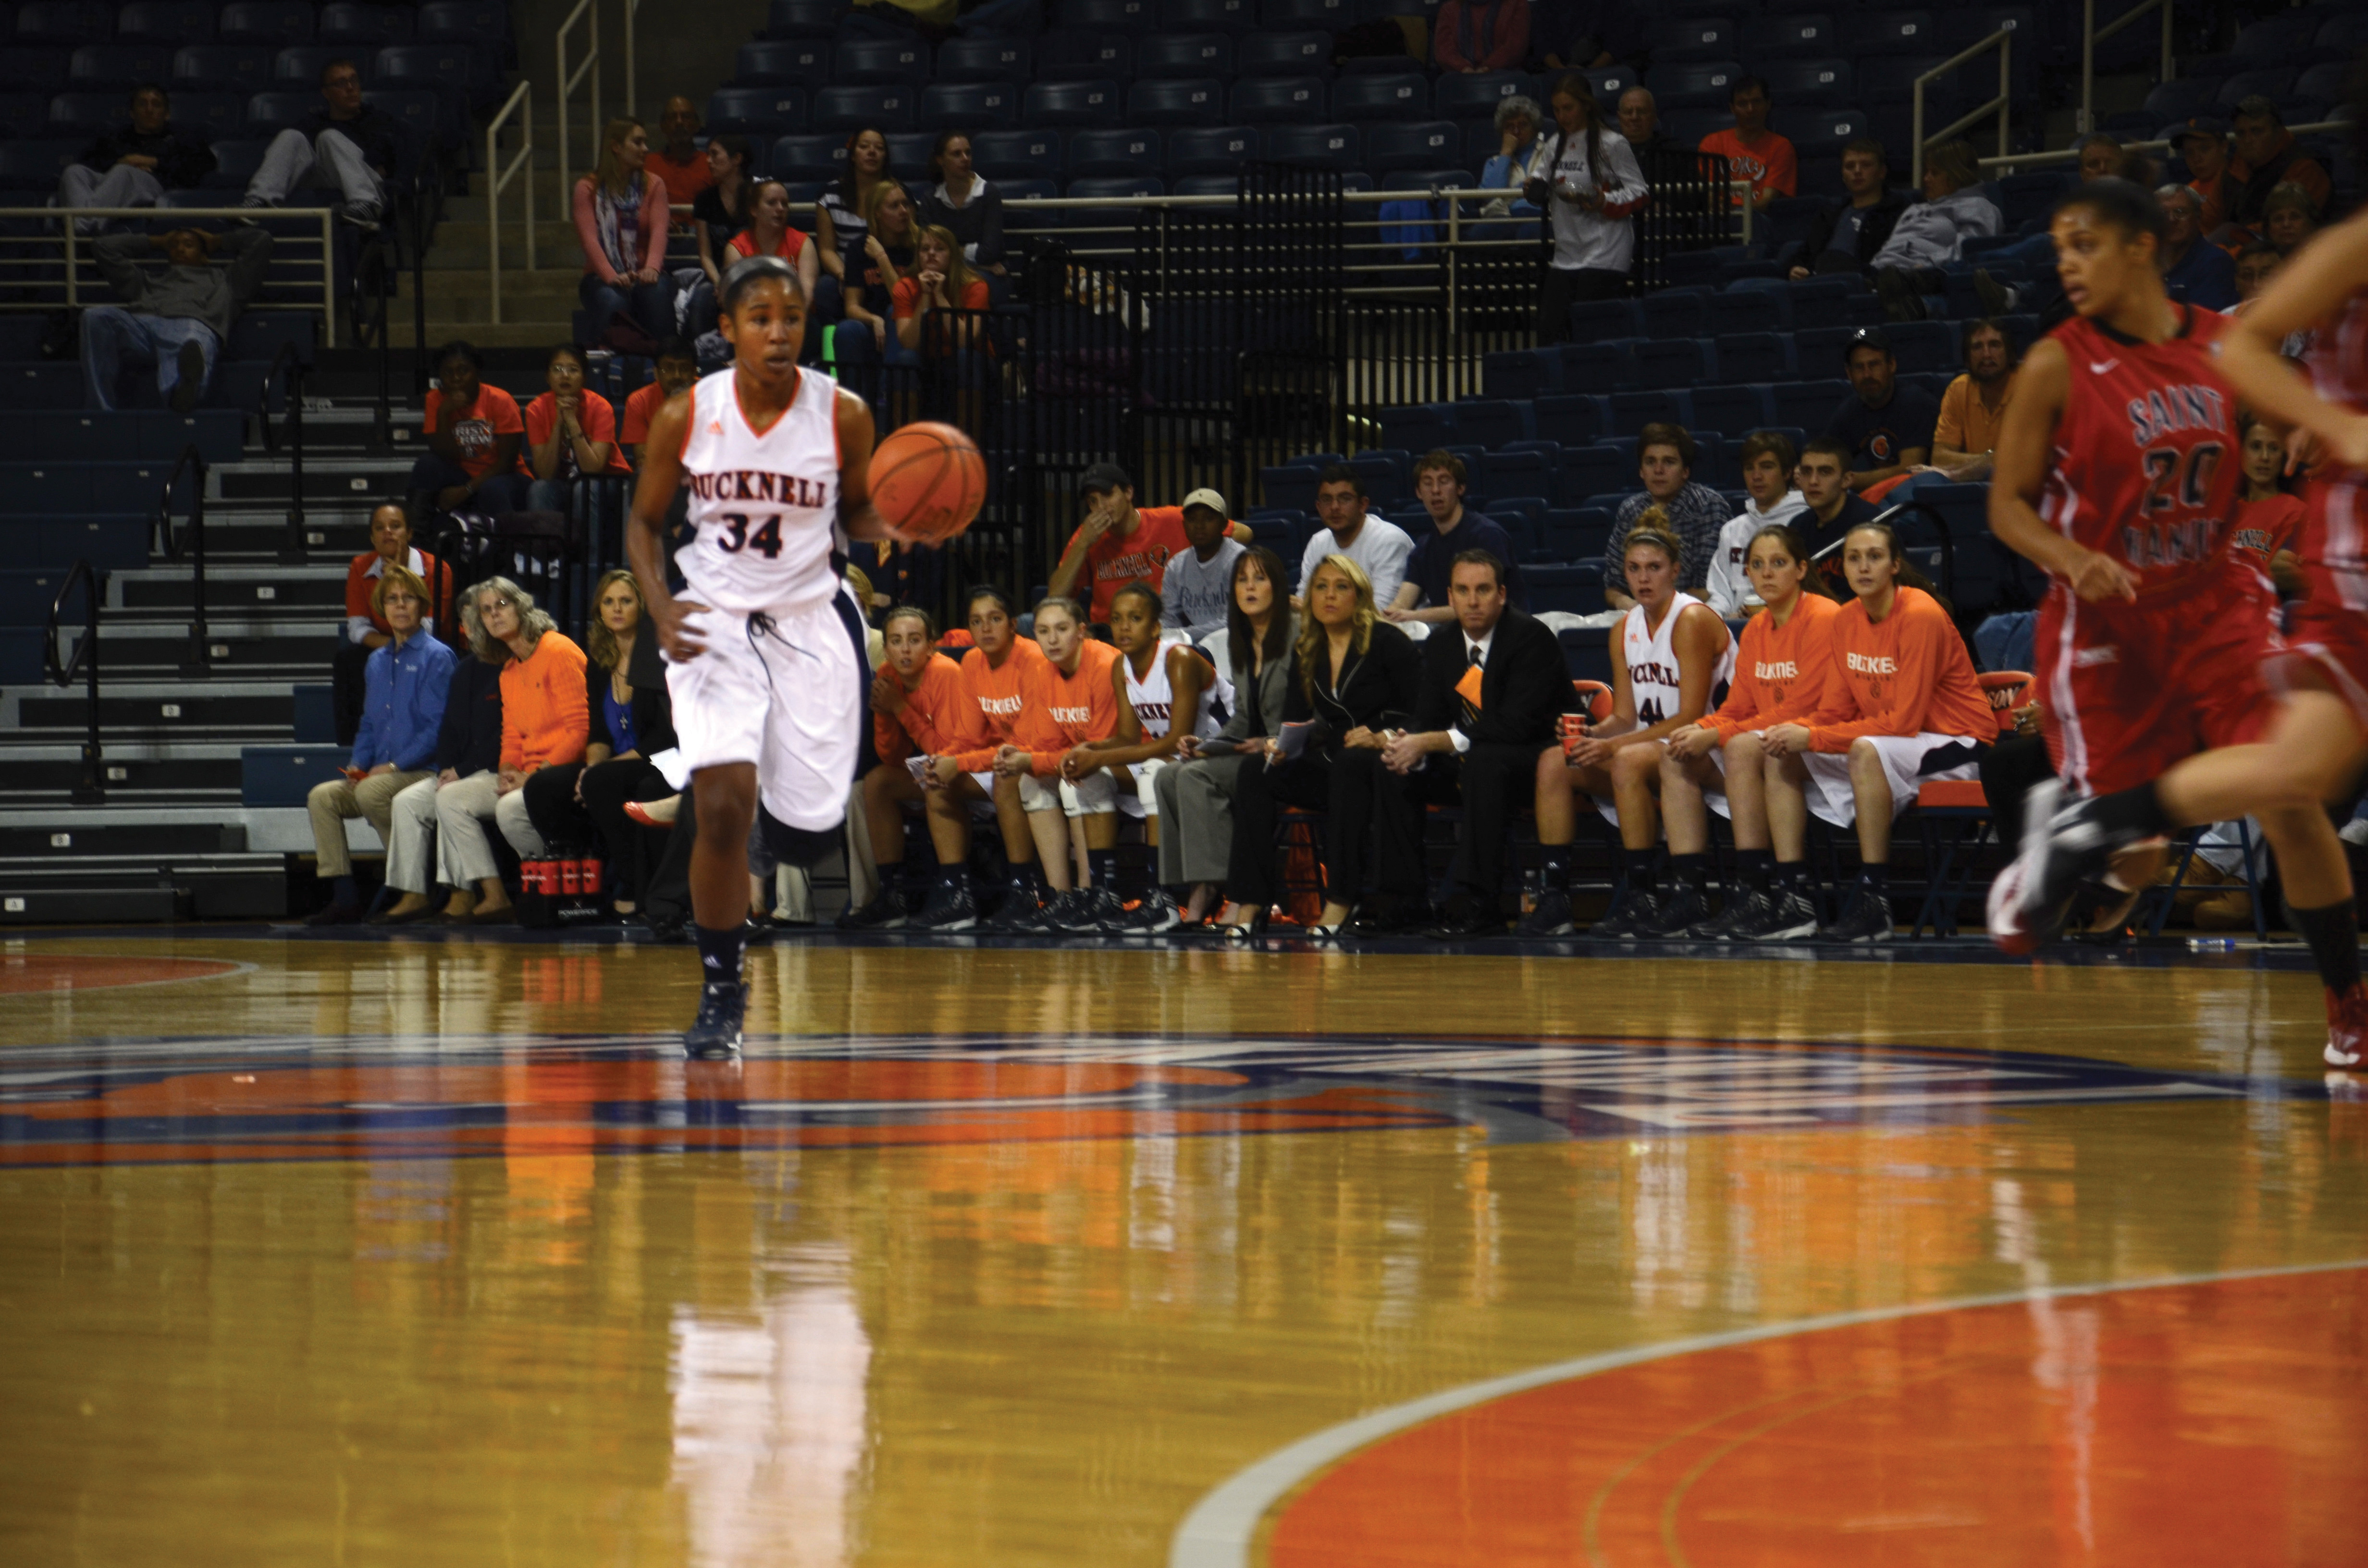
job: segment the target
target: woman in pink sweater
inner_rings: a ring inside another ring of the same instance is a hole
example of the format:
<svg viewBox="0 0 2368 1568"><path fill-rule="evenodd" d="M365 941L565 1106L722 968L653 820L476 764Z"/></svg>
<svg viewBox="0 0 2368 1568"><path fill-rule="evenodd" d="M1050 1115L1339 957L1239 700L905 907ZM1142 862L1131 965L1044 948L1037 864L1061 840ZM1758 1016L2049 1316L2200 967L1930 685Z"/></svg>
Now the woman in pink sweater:
<svg viewBox="0 0 2368 1568"><path fill-rule="evenodd" d="M669 219L668 194L662 181L645 169L648 149L645 130L637 119L621 118L610 120L604 130L602 153L595 171L575 183L572 215L586 261L578 301L589 314L587 339L599 345L615 325L622 325L624 339L608 346L652 356L675 332L675 287L664 264ZM629 341L636 332L646 343Z"/></svg>

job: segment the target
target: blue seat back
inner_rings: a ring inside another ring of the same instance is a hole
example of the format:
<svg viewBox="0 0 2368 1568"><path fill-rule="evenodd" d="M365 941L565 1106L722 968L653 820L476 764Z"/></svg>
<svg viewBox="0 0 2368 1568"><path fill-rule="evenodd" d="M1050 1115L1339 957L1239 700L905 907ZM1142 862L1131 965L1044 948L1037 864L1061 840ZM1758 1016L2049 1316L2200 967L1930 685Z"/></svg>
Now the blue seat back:
<svg viewBox="0 0 2368 1568"><path fill-rule="evenodd" d="M317 18L314 36L319 41L368 50L412 39L416 14L409 9L359 3L355 0L334 0L322 7Z"/></svg>
<svg viewBox="0 0 2368 1568"><path fill-rule="evenodd" d="M936 65L937 79L941 82L1000 81L1024 84L1032 74L1033 47L1029 40L1006 37L951 38L939 46Z"/></svg>
<svg viewBox="0 0 2368 1568"><path fill-rule="evenodd" d="M68 81L74 89L127 91L137 84L165 81L171 74L173 47L160 42L139 42L80 46L70 56Z"/></svg>
<svg viewBox="0 0 2368 1568"><path fill-rule="evenodd" d="M753 41L740 45L735 55L734 83L743 86L777 85L799 85L825 75L829 54L827 45L810 40Z"/></svg>
<svg viewBox="0 0 2368 1568"><path fill-rule="evenodd" d="M1517 71L1448 74L1434 84L1431 112L1440 117L1460 120L1479 119L1493 115L1501 100L1511 96L1525 96L1543 104L1545 97L1537 79Z"/></svg>
<svg viewBox="0 0 2368 1568"><path fill-rule="evenodd" d="M917 84L929 79L930 62L927 47L918 40L851 39L837 44L832 58L831 75L835 82L862 85Z"/></svg>
<svg viewBox="0 0 2368 1568"><path fill-rule="evenodd" d="M1356 127L1344 124L1285 125L1276 127L1268 136L1268 155L1272 161L1297 165L1345 171L1360 167L1363 160L1362 140Z"/></svg>
<svg viewBox="0 0 2368 1568"><path fill-rule="evenodd" d="M233 0L222 9L216 32L218 41L254 43L282 47L309 40L314 36L314 11L305 0Z"/></svg>
<svg viewBox="0 0 2368 1568"><path fill-rule="evenodd" d="M1186 80L1230 77L1234 73L1234 40L1223 32L1157 35L1142 40L1135 51L1135 70L1139 78Z"/></svg>
<svg viewBox="0 0 2368 1568"><path fill-rule="evenodd" d="M1008 128L1017 123L1022 89L1013 82L935 83L921 89L917 122L925 131L957 130L968 132L989 129Z"/></svg>
<svg viewBox="0 0 2368 1568"><path fill-rule="evenodd" d="M175 47L213 40L217 29L216 6L208 0L131 0L118 12L115 37L121 41L154 41Z"/></svg>
<svg viewBox="0 0 2368 1568"><path fill-rule="evenodd" d="M706 129L712 133L735 133L770 136L796 131L806 122L806 105L803 91L789 85L721 87L710 95L705 112Z"/></svg>
<svg viewBox="0 0 2368 1568"><path fill-rule="evenodd" d="M1068 141L1066 164L1071 174L1082 176L1127 176L1160 175L1164 166L1160 136L1155 131L1085 129L1074 132Z"/></svg>
<svg viewBox="0 0 2368 1568"><path fill-rule="evenodd" d="M272 51L254 45L198 44L182 47L174 56L171 75L178 109L177 96L184 91L218 91L248 94L267 89L273 77L275 62Z"/></svg>
<svg viewBox="0 0 2368 1568"><path fill-rule="evenodd" d="M1013 179L1052 179L1064 173L1063 145L1058 133L1048 130L1019 130L983 132L972 139L975 165L985 177L1003 185Z"/></svg>
<svg viewBox="0 0 2368 1568"><path fill-rule="evenodd" d="M1238 80L1233 90L1230 117L1237 123L1255 124L1313 123L1321 119L1326 100L1325 83L1316 76L1279 76Z"/></svg>
<svg viewBox="0 0 2368 1568"><path fill-rule="evenodd" d="M1035 77L1039 84L1050 81L1121 82L1133 75L1131 42L1125 36L1113 33L1064 29L1038 40L1035 52Z"/></svg>
<svg viewBox="0 0 2368 1568"><path fill-rule="evenodd" d="M1329 75L1333 44L1328 33L1304 31L1281 33L1253 33L1242 38L1235 52L1236 72L1243 76L1279 76Z"/></svg>
<svg viewBox="0 0 2368 1568"><path fill-rule="evenodd" d="M1128 90L1126 118L1132 122L1147 125L1182 127L1214 127L1224 121L1226 108L1224 85L1215 78L1193 80L1156 79L1136 81Z"/></svg>
<svg viewBox="0 0 2368 1568"><path fill-rule="evenodd" d="M1408 73L1344 76L1333 84L1330 101L1333 119L1345 121L1381 120L1397 125L1420 119L1429 112L1430 85L1420 74Z"/></svg>
<svg viewBox="0 0 2368 1568"><path fill-rule="evenodd" d="M812 130L849 131L867 127L876 127L889 132L912 130L916 118L918 91L909 85L834 85L819 88L814 93L806 121Z"/></svg>
<svg viewBox="0 0 2368 1568"><path fill-rule="evenodd" d="M115 8L97 0L32 0L17 7L15 42L28 45L70 46L108 41L115 33Z"/></svg>

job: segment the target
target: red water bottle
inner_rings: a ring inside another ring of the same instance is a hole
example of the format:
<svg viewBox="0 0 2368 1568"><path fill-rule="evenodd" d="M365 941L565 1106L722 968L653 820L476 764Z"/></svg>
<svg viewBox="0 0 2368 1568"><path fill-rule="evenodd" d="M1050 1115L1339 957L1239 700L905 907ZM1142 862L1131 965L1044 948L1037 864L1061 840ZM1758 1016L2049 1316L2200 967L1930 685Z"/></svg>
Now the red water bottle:
<svg viewBox="0 0 2368 1568"><path fill-rule="evenodd" d="M578 864L578 877L582 892L587 895L598 895L602 890L602 862L596 857L584 858Z"/></svg>
<svg viewBox="0 0 2368 1568"><path fill-rule="evenodd" d="M557 862L556 867L560 881L560 891L567 897L576 897L581 891L578 862L572 858Z"/></svg>

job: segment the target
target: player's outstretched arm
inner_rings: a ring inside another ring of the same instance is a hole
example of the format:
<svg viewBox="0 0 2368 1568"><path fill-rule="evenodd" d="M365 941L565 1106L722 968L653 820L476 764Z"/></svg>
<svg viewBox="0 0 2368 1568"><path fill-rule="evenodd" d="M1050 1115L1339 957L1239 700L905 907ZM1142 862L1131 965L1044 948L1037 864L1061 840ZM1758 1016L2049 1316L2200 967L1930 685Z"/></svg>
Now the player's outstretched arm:
<svg viewBox="0 0 2368 1568"><path fill-rule="evenodd" d="M840 486L840 520L850 540L877 540L895 538L871 503L869 493L869 471L875 445L875 430L872 414L861 396L841 386L837 392L836 415L841 467Z"/></svg>
<svg viewBox="0 0 2368 1568"><path fill-rule="evenodd" d="M2331 319L2347 301L2368 287L2368 212L2363 212L2306 242L2291 262L2280 268L2256 301L2235 319L2215 345L2223 371L2248 406L2274 423L2309 430L2335 460L2354 468L2368 467L2368 417L2319 399L2308 381L2278 352L2285 336Z"/></svg>
<svg viewBox="0 0 2368 1568"><path fill-rule="evenodd" d="M681 478L680 458L692 402L689 389L666 400L652 416L626 534L626 553L644 604L644 611L656 631L663 653L677 663L689 661L704 647L685 619L689 613L707 608L673 597L665 573L663 529Z"/></svg>
<svg viewBox="0 0 2368 1568"><path fill-rule="evenodd" d="M2070 585L2083 600L2135 599L2135 580L2117 561L2077 543L2045 523L2036 510L2053 460L2055 438L2069 396L2069 365L2061 344L2050 337L2034 346L2017 372L2015 396L2009 401L1998 436L1987 516L1994 536L2005 545Z"/></svg>

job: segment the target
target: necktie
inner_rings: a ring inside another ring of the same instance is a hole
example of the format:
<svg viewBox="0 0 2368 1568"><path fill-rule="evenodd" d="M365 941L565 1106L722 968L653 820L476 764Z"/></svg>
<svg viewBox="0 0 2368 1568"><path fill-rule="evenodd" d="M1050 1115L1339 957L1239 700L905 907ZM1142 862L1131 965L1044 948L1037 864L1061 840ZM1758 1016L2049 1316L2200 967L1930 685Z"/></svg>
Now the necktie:
<svg viewBox="0 0 2368 1568"><path fill-rule="evenodd" d="M1480 715L1476 703L1459 690L1459 727L1468 735L1475 733ZM1485 663L1484 650L1478 643L1467 643L1469 668L1475 671L1483 670Z"/></svg>
<svg viewBox="0 0 2368 1568"><path fill-rule="evenodd" d="M1480 667L1485 665L1485 653L1482 646L1476 643L1470 643L1468 647L1468 660L1471 666Z"/></svg>

